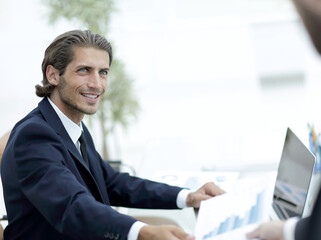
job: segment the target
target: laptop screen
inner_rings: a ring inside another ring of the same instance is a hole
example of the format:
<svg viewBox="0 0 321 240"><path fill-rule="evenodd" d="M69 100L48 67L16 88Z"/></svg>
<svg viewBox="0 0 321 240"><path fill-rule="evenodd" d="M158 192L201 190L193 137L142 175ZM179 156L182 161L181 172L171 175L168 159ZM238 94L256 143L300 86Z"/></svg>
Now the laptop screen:
<svg viewBox="0 0 321 240"><path fill-rule="evenodd" d="M315 161L315 157L306 147L292 131L290 128L288 128L279 166L275 187L273 205L276 205L279 211L276 211L280 218L284 219L295 216L302 216L313 171Z"/></svg>

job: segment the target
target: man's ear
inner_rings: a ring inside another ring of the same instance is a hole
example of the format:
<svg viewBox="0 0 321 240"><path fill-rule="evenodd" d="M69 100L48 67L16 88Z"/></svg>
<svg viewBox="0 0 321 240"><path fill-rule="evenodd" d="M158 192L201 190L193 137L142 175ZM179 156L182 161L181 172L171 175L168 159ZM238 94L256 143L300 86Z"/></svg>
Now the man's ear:
<svg viewBox="0 0 321 240"><path fill-rule="evenodd" d="M56 86L58 85L60 76L59 75L59 71L51 65L48 65L46 71L46 76L49 82L52 86Z"/></svg>

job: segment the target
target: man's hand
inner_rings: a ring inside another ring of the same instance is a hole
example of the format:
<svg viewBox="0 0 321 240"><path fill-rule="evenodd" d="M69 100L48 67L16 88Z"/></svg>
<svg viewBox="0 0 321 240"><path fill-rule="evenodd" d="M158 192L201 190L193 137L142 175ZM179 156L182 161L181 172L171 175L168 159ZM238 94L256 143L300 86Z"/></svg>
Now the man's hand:
<svg viewBox="0 0 321 240"><path fill-rule="evenodd" d="M213 183L214 182L211 182L204 184L202 187L195 192L189 193L187 198L186 201L187 206L197 208L201 207L200 206L200 202L221 194L225 193L225 191L220 188Z"/></svg>
<svg viewBox="0 0 321 240"><path fill-rule="evenodd" d="M257 228L251 232L247 233L246 236L249 239L255 239L257 238L267 240L283 240L284 238L283 234L284 222L282 221L273 221L271 222L264 223L260 225Z"/></svg>
<svg viewBox="0 0 321 240"><path fill-rule="evenodd" d="M186 233L180 228L176 226L168 225L157 226L153 225L147 225L143 227L142 227L139 233L138 240L194 240L194 237Z"/></svg>
<svg viewBox="0 0 321 240"><path fill-rule="evenodd" d="M0 223L0 240L3 240L3 232L4 230L2 225Z"/></svg>

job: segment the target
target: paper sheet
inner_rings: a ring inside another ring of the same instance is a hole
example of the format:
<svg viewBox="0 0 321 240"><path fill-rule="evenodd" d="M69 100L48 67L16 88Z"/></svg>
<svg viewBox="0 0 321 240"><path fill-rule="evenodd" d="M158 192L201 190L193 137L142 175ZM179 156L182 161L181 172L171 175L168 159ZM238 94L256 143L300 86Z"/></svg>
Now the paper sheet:
<svg viewBox="0 0 321 240"><path fill-rule="evenodd" d="M253 229L259 223L268 220L272 198L273 188L269 179L255 179L239 188L235 188L230 192L210 199L201 203L201 205L197 220L195 232L196 240L219 240L223 239L236 240L241 240L245 239L245 233Z"/></svg>

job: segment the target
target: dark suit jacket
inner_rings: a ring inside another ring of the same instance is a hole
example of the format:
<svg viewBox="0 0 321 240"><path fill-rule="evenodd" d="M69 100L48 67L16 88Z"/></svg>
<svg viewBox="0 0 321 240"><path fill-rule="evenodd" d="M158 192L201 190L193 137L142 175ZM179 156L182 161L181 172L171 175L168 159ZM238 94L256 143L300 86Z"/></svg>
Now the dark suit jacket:
<svg viewBox="0 0 321 240"><path fill-rule="evenodd" d="M320 240L321 238L321 191L320 191L313 209L312 213L310 217L304 218L299 221L296 226L295 233L295 240Z"/></svg>
<svg viewBox="0 0 321 240"><path fill-rule="evenodd" d="M180 188L132 177L127 174L117 172L99 156L87 128L83 125L86 139L90 170L83 161L80 154L64 128L59 118L46 98L39 103L38 107L16 124L10 136L2 159L1 172L5 201L9 223L4 232L5 239L41 239L45 240L56 239L127 239L128 230L136 220L113 210L110 206L119 206L141 208L177 209L176 200Z"/></svg>
<svg viewBox="0 0 321 240"><path fill-rule="evenodd" d="M319 54L321 54L321 36L320 32L321 24L321 2L317 0L292 0L297 9L309 34L314 45ZM321 240L321 191L320 191L315 204L314 208L310 217L306 218L300 220L296 226L295 235L296 240Z"/></svg>

